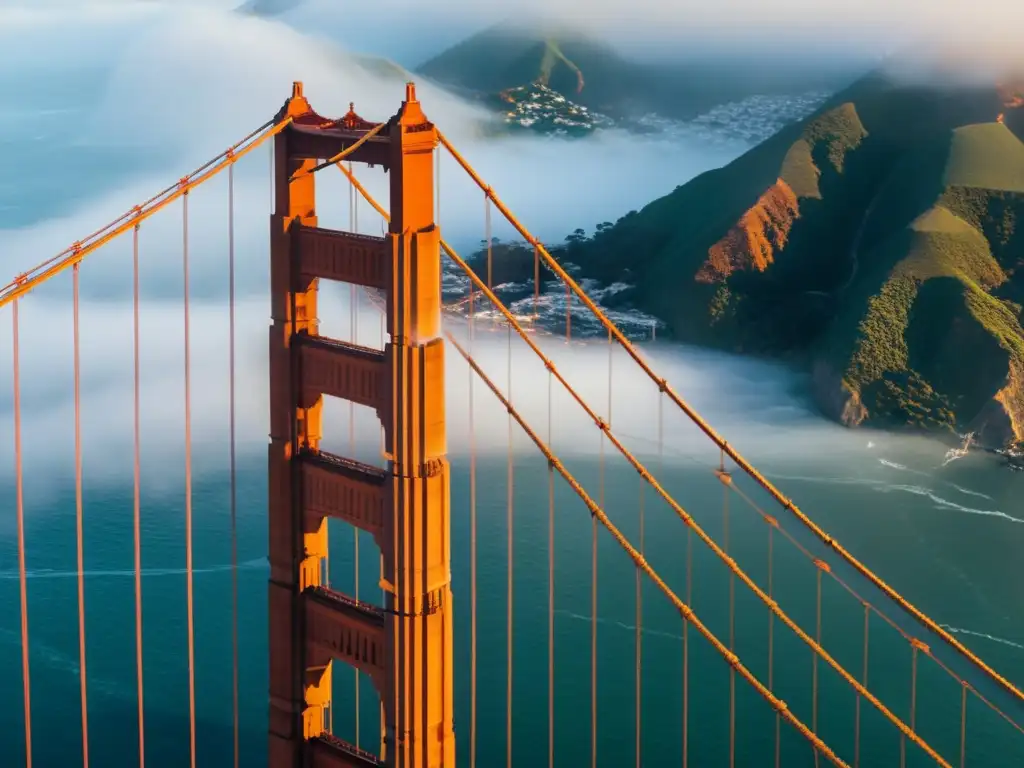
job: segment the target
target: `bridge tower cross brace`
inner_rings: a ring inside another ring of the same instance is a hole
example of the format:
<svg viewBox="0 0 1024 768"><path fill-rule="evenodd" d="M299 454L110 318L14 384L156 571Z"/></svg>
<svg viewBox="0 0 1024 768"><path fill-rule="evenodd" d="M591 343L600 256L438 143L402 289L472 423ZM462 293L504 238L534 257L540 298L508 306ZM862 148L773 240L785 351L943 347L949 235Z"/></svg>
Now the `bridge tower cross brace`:
<svg viewBox="0 0 1024 768"><path fill-rule="evenodd" d="M294 124L275 137L275 209L271 216L271 268L269 506L269 636L270 670L269 762L271 768L373 765L371 761L326 732L333 660L341 660L370 675L381 699L384 720L380 761L396 768L451 768L456 760L453 725L452 599L450 583L450 477L447 459L444 395L444 346L441 338L440 233L434 218L433 161L438 138L409 83L404 103L366 154L356 150L350 160L383 164L390 174L391 210L388 236L374 239L317 227L314 169L325 152ZM317 316L318 280L340 276L385 291L388 341L382 353L320 337ZM377 480L368 466L333 456L347 474L323 476L322 409L324 394L344 396L375 408L384 428L387 469ZM324 583L323 565L328 552L327 517L337 517L372 533L381 550L383 606L369 606L331 591ZM315 116L298 82L279 116ZM355 139L341 135L341 148Z"/></svg>

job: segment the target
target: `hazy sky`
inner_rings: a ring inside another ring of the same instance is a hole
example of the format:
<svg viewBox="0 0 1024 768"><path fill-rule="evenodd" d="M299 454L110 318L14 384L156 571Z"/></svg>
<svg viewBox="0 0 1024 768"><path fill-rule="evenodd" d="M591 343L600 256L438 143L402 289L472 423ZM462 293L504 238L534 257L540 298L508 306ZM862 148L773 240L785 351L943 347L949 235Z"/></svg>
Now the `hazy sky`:
<svg viewBox="0 0 1024 768"><path fill-rule="evenodd" d="M1019 30L1024 27L1024 3L1012 0L863 0L852 2L809 0L509 0L491 4L476 0L375 0L371 3L334 0L258 0L265 8L279 10L282 19L306 31L334 38L352 49L378 52L411 67L480 28L504 19L527 19L538 16L569 20L574 26L589 27L634 53L655 56L685 56L710 45L740 53L769 49L790 55L879 56L909 42L960 45L981 56L998 49L1002 55L1020 55ZM147 0L0 0L0 8L71 8L152 4ZM171 6L197 5L225 10L241 5L240 0L174 0Z"/></svg>
<svg viewBox="0 0 1024 768"><path fill-rule="evenodd" d="M968 3L957 0L861 0L854 2L807 0L587 0L505 0L500 3L483 3L476 0L436 0L427 5L417 0L378 0L363 11L358 3L349 4L341 15L336 0L275 0L279 4L297 7L294 16L317 17L325 22L343 15L352 32L363 31L379 45L390 47L388 37L425 52L445 39L456 39L476 28L507 18L553 17L596 30L630 49L680 57L704 45L723 44L735 51L766 48L819 55L878 55L909 40L960 42L985 48L1013 42L1024 23L1024 4L1010 0L980 0ZM429 36L421 34L424 29L432 30Z"/></svg>

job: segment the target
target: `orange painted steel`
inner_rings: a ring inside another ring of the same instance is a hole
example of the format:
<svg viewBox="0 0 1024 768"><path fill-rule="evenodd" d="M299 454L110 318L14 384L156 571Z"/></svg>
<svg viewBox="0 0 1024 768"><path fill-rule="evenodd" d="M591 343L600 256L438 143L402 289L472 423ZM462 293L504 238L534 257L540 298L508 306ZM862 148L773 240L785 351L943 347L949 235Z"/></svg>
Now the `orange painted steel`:
<svg viewBox="0 0 1024 768"><path fill-rule="evenodd" d="M392 698L399 716L388 726L395 755L388 760L404 768L447 768L455 762L455 739L453 725L453 631L450 557L450 479L447 459L444 390L444 345L441 339L441 257L433 201L433 162L437 139L436 130L424 114L410 82L401 110L391 124L392 153L389 236L394 252L389 307L392 366L392 407L388 443L394 479L394 527L407 537L400 550L389 553L385 563L385 581L391 584L387 604L394 661Z"/></svg>
<svg viewBox="0 0 1024 768"><path fill-rule="evenodd" d="M307 622L304 593L323 588L323 560L327 552L326 519L320 518L306 525L294 462L301 452L318 452L322 429L322 394L305 392L298 369L301 335L317 336L317 281L311 278L298 284L290 232L296 226L316 226L315 176L307 175L295 180L293 170L310 169L315 161L290 157L287 133L279 133L274 142L273 208L271 212L270 263L269 401L270 441L268 448L268 558L271 570L268 581L269 649L268 764L288 768L308 763L308 741L325 735L325 714L330 702L332 671L330 655L322 652L313 657L305 632ZM283 118L293 121L311 111L298 83L282 109Z"/></svg>
<svg viewBox="0 0 1024 768"><path fill-rule="evenodd" d="M683 632L683 676L682 737L683 767L688 766L689 755L688 751L689 737L689 647L689 622L684 619ZM692 605L692 530L687 528L686 580L686 603ZM776 718L781 717L781 712L776 709Z"/></svg>
<svg viewBox="0 0 1024 768"><path fill-rule="evenodd" d="M514 574L514 495L513 426L511 415L508 421L507 481L507 513L506 517L507 537L506 565L507 569L507 609L506 654L507 658L506 705L506 758L507 768L512 768L513 750L513 643L514 629L513 616ZM509 330L508 343L508 391L511 398L512 373L511 330Z"/></svg>
<svg viewBox="0 0 1024 768"><path fill-rule="evenodd" d="M470 370L468 391L469 413L470 467L470 507L471 609L471 672L470 761L471 768L475 768L476 760L477 725L477 583L477 557L476 462L476 436L474 412L474 378ZM472 339L472 324L470 330Z"/></svg>
<svg viewBox="0 0 1024 768"><path fill-rule="evenodd" d="M446 248L450 256L491 301L497 306L511 326L515 328L520 335L609 440L682 520L712 551L759 599L815 653L815 660L820 656L852 687L869 701L893 724L939 764L947 768L949 764L932 748L879 700L864 687L794 621L736 563L696 522L657 481L640 461L616 438L607 425L565 379L556 368L551 360L545 356L513 316L458 254Z"/></svg>
<svg viewBox="0 0 1024 768"><path fill-rule="evenodd" d="M548 266L584 304L623 347L644 372L695 425L723 451L748 475L781 505L788 510L814 535L918 621L941 638L1019 700L1024 701L1024 693L973 653L933 620L914 606L838 543L816 524L752 465L715 430L644 360L635 347L551 255L544 245L526 229L465 159L439 130L438 137L441 143L492 201L499 210L528 243L536 248Z"/></svg>
<svg viewBox="0 0 1024 768"><path fill-rule="evenodd" d="M816 659L820 656L858 693L874 705L893 725L940 765L949 768L949 763L860 683L822 647L820 643L810 636L769 596L738 565L696 522L660 484L641 462L613 434L605 421L601 419L560 373L555 365L541 350L513 315L460 255L442 239L441 246L455 263L463 270L473 283L500 312L563 387L584 410L587 415L616 448L675 512L689 529L693 531L705 544L762 602L814 652ZM361 186L360 191L374 208L381 209ZM719 476L729 487L734 485L728 475L722 472Z"/></svg>
<svg viewBox="0 0 1024 768"><path fill-rule="evenodd" d="M145 767L143 655L141 544L141 517L140 415L140 329L139 306L140 302L139 287L139 226L136 222L133 228L133 329L134 395L133 491L133 529L136 669L139 764L140 768Z"/></svg>
<svg viewBox="0 0 1024 768"><path fill-rule="evenodd" d="M81 428L80 326L80 274L79 265L76 264L73 271L73 339L75 460L76 538L78 618L80 697L82 732L82 746L83 768L88 768L89 758L86 648L85 621L84 574L82 461Z"/></svg>
<svg viewBox="0 0 1024 768"><path fill-rule="evenodd" d="M231 541L232 591L232 671L233 727L233 768L239 768L240 756L239 655L238 559L237 514L236 431L235 298L235 246L234 213L234 166L228 168L228 257L229 279L229 433L230 489L229 494Z"/></svg>
<svg viewBox="0 0 1024 768"><path fill-rule="evenodd" d="M31 697L29 647L29 628L27 608L27 582L24 525L24 504L21 429L19 309L16 300L12 306L12 358L14 427L15 458L16 514L19 580L22 673L23 681L24 726L26 753L26 768L32 768L32 758Z"/></svg>
<svg viewBox="0 0 1024 768"><path fill-rule="evenodd" d="M554 470L549 464L548 471L548 660L548 767L554 768L554 689L554 622L555 600L554 580L555 576L555 549ZM552 445L553 435L553 378L549 371L547 408L548 422L548 444ZM474 373L470 370L471 378Z"/></svg>
<svg viewBox="0 0 1024 768"><path fill-rule="evenodd" d="M835 765L844 768L850 767L797 717L789 709L785 702L777 698L759 680L717 636L702 623L690 606L683 602L612 522L604 511L592 498L507 399L450 332L445 332L445 337L466 361L544 455L550 466L562 476L587 507L593 517L599 521L634 562L672 603L688 624L692 624L724 659L733 668L776 710L823 755Z"/></svg>
<svg viewBox="0 0 1024 768"><path fill-rule="evenodd" d="M294 645L275 626L292 627L294 637L303 638L304 592L320 583L327 546L324 523L314 532L296 530L295 504L303 505L302 494L287 493L288 467L296 451L319 452L323 392L312 389L315 377L295 369L302 360L289 350L318 335L316 277L305 275L299 286L292 278L294 255L289 241L297 227L316 227L314 174L329 164L338 164L364 142L387 127L392 210L389 216L386 318L390 340L381 356L386 372L380 376L375 403L384 428L390 514L383 516L387 528L381 536L384 606L378 613L381 658L368 668L382 698L384 742L382 759L400 768L449 768L456 758L452 717L452 606L449 553L449 479L444 412L444 345L440 337L440 251L432 197L436 136L409 83L400 112L389 121L375 126L349 147L320 165L301 152L292 155L290 131L277 139L276 210L273 218L272 265L274 324L271 336L272 470L271 527L282 533L271 537L271 659L272 663L271 750L284 765L296 766L325 743L324 711L329 704L330 658L310 646ZM316 116L297 83L285 110L306 132ZM348 599L320 587L338 602ZM295 713L302 712L302 725L295 725Z"/></svg>
<svg viewBox="0 0 1024 768"><path fill-rule="evenodd" d="M290 181L296 181L305 176L315 173L340 162L352 154L372 138L381 132L384 128L388 127L389 123L385 122L378 124L351 145L325 161L309 168L303 168L291 177Z"/></svg>
<svg viewBox="0 0 1024 768"><path fill-rule="evenodd" d="M0 309L26 293L77 263L109 242L135 227L187 193L208 181L290 125L291 119L287 118L275 124L271 121L173 185L164 190L58 254L16 277L0 289Z"/></svg>
<svg viewBox="0 0 1024 768"><path fill-rule="evenodd" d="M184 391L185 493L186 580L189 693L190 755L190 768L196 768L196 708L193 560L192 444L191 433L191 381L189 276L188 223L188 191L182 195L183 226L182 239L183 243L184 323Z"/></svg>

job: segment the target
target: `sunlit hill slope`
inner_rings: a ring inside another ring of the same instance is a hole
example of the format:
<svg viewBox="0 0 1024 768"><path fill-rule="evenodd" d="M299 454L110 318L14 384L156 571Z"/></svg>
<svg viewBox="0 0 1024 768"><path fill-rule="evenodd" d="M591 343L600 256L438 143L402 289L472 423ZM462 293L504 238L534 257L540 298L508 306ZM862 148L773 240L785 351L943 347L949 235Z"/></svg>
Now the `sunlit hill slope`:
<svg viewBox="0 0 1024 768"><path fill-rule="evenodd" d="M1024 296L1024 152L1021 99L1013 87L942 89L897 84L882 74L872 74L836 96L810 119L789 127L724 168L706 173L574 246L572 257L588 274L609 281L623 278L637 286L621 298L666 320L677 338L741 352L799 358L813 369L816 398L827 413L847 424L898 424L945 431L976 431L987 444L1001 447L1024 440L1024 335L1021 325Z"/></svg>

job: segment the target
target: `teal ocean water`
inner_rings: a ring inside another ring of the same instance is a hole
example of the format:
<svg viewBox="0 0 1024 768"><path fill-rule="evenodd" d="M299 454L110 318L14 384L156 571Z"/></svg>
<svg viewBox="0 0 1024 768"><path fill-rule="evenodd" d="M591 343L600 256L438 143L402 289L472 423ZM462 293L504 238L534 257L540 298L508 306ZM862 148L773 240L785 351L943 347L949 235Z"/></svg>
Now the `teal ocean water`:
<svg viewBox="0 0 1024 768"><path fill-rule="evenodd" d="M928 477L907 478L922 455L896 455L904 471L869 460L850 467L810 458L798 466L808 479L780 481L818 521L937 620L963 631L959 638L1019 685L1024 679L1024 625L1019 609L1019 554L1024 534L1019 523L987 513L1012 508L1020 479L972 456ZM134 764L136 747L134 631L130 486L93 490L86 486L87 623L91 750L96 765ZM28 497L29 610L36 765L60 765L75 757L80 739L78 681L73 489L57 482L41 504ZM185 765L188 755L183 502L180 490L143 495L144 626L147 765ZM534 765L547 759L547 472L544 463L518 456L514 478L513 744L515 764ZM221 474L195 487L195 541L197 737L201 765L226 764L231 754L230 544L226 478ZM557 765L579 765L589 757L590 645L590 517L563 482L556 484L555 744ZM502 764L505 752L506 662L506 462L492 454L479 465L478 756L481 765ZM618 765L631 760L634 749L635 571L608 534L599 537L598 714L600 765ZM259 766L265 760L266 660L265 472L260 462L247 462L239 473L239 559L242 764ZM660 594L647 584L643 591L643 764L670 765L681 763L682 621ZM690 764L725 765L728 752L728 671L707 643L690 632ZM462 764L469 746L469 523L467 463L457 458L453 469L453 573L456 626L456 734ZM1 738L8 765L21 764L20 665L15 548L6 534L0 548L0 679L5 695ZM924 737L952 760L959 751L959 686L923 659L919 665L917 725ZM909 717L910 651L905 641L875 616L871 624L869 688L903 717ZM680 521L648 491L645 506L647 557L681 595L685 592L687 537ZM667 485L720 542L723 534L721 490L709 469L670 458L664 471ZM862 613L856 600L825 579L822 642L854 674L860 669ZM789 545L776 538L774 584L781 605L813 635L816 570ZM976 701L968 711L968 765L1016 765L1024 756L1022 737ZM812 662L809 650L776 623L774 675L778 693L806 723L811 719ZM693 608L719 638L728 639L728 581L724 567L696 540L693 545ZM742 682L737 682L737 765L769 765L774 731L770 709ZM819 723L822 735L845 759L852 759L854 697L844 683L821 666ZM767 613L741 585L736 587L736 646L739 657L763 680L767 679ZM763 587L767 577L767 528L734 496L730 504L730 546L740 562ZM609 459L606 471L606 508L631 539L638 540L639 483L634 471ZM898 765L899 739L892 727L864 704L862 765ZM352 592L352 533L333 526L331 572L334 587ZM335 681L335 730L354 741L352 675L339 666ZM379 738L378 704L368 680L362 683L360 743L374 746ZM783 725L783 765L813 765L804 740ZM567 464L597 496L600 480L594 457L578 457ZM375 552L369 539L362 541L363 595L378 577ZM931 764L911 746L908 765Z"/></svg>

